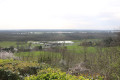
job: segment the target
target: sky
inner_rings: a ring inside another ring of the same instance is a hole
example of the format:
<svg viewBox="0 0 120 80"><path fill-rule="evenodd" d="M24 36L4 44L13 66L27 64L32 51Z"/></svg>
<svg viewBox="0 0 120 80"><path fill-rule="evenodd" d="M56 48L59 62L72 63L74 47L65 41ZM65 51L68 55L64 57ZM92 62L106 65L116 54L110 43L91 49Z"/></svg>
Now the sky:
<svg viewBox="0 0 120 80"><path fill-rule="evenodd" d="M75 29L99 30L111 30L120 29L120 0L0 0L0 30L4 30L5 29L9 30L18 29Z"/></svg>

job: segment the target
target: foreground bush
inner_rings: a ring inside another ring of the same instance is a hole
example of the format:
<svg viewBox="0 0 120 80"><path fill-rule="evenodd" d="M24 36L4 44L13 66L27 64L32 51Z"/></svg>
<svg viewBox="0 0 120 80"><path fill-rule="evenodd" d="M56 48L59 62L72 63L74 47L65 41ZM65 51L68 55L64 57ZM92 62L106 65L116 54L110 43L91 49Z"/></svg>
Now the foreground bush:
<svg viewBox="0 0 120 80"><path fill-rule="evenodd" d="M10 59L4 59L6 60L0 59L0 80L20 80L24 79L24 77L28 75L32 75L37 74L37 70L40 70L45 68L49 66L45 64L39 64L35 62L31 62L21 61Z"/></svg>
<svg viewBox="0 0 120 80"><path fill-rule="evenodd" d="M25 80L91 80L89 79L85 79L84 77L80 76L79 77L70 75L65 73L66 72L62 72L58 69L46 68L48 69L40 70L38 73L38 75L34 75L26 77Z"/></svg>
<svg viewBox="0 0 120 80"><path fill-rule="evenodd" d="M95 80L90 78L92 77L88 78L86 78L82 76L74 76L61 71L60 69L54 68L50 68L50 66L46 64L39 64L36 62L30 62L22 61L14 60L10 59L12 60L6 59L7 60L0 59L0 80ZM104 80L101 78L97 78L97 80Z"/></svg>
<svg viewBox="0 0 120 80"><path fill-rule="evenodd" d="M8 70L0 69L0 80L22 80L23 78L17 74L13 73L13 72Z"/></svg>

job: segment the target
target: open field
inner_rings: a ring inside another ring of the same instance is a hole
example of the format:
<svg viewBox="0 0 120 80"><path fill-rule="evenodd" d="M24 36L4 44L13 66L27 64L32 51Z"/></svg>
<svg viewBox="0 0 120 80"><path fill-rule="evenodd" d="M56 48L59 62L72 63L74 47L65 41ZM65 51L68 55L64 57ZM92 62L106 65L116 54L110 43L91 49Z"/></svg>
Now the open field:
<svg viewBox="0 0 120 80"><path fill-rule="evenodd" d="M6 47L15 46L16 48L16 42L14 41L0 41L0 46L2 47Z"/></svg>
<svg viewBox="0 0 120 80"><path fill-rule="evenodd" d="M11 47L12 46L16 48L19 46L20 47L28 47L29 45L29 43L25 42L21 41L23 42L11 41L0 41L0 47L4 47L3 48L7 47ZM32 44L31 46L33 47L41 45L39 44Z"/></svg>

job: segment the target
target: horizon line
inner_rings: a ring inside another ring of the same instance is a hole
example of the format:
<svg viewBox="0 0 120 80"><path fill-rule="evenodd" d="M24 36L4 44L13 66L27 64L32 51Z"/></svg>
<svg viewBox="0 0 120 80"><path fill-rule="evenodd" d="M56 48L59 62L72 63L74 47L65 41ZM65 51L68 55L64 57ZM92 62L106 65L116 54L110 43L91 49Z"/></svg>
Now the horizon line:
<svg viewBox="0 0 120 80"><path fill-rule="evenodd" d="M107 29L109 30L105 29L0 29L0 31L4 31L5 30L10 31L15 30L13 31L18 30L92 30L90 31L95 30L93 31L97 30L95 31L102 31L100 30L105 31L103 30L107 31L106 30L108 31L113 30L111 31L118 30L120 29Z"/></svg>

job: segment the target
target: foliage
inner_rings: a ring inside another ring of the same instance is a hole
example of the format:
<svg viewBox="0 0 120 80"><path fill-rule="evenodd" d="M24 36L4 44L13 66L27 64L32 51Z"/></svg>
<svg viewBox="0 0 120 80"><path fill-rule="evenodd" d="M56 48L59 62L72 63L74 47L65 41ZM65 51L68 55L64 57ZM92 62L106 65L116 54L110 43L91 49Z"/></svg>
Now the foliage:
<svg viewBox="0 0 120 80"><path fill-rule="evenodd" d="M16 61L12 60L7 60L9 59L5 60L0 59L0 68L1 70L10 71L17 75L24 76L30 75L37 74L37 70L40 69L38 70L43 69L47 67L49 66L45 64L41 64L41 65L35 62L19 61L15 60Z"/></svg>
<svg viewBox="0 0 120 80"><path fill-rule="evenodd" d="M0 80L22 80L23 78L17 74L16 74L13 72L9 70L0 69Z"/></svg>
<svg viewBox="0 0 120 80"><path fill-rule="evenodd" d="M11 60L7 59L3 60L4 59L0 59L0 80L24 80L22 79L29 80L56 80L54 79L59 80L93 80L90 78L86 79L85 77L81 76L74 76L61 71L60 69L56 68L51 68L49 65L45 64L39 64L35 62L21 61L10 59ZM99 78L98 80L103 80Z"/></svg>
<svg viewBox="0 0 120 80"><path fill-rule="evenodd" d="M90 80L88 79L83 78L85 77L80 76L78 77L67 74L64 72L62 72L58 69L46 68L48 69L41 70L39 71L37 76L35 75L29 76L24 79L27 80Z"/></svg>

